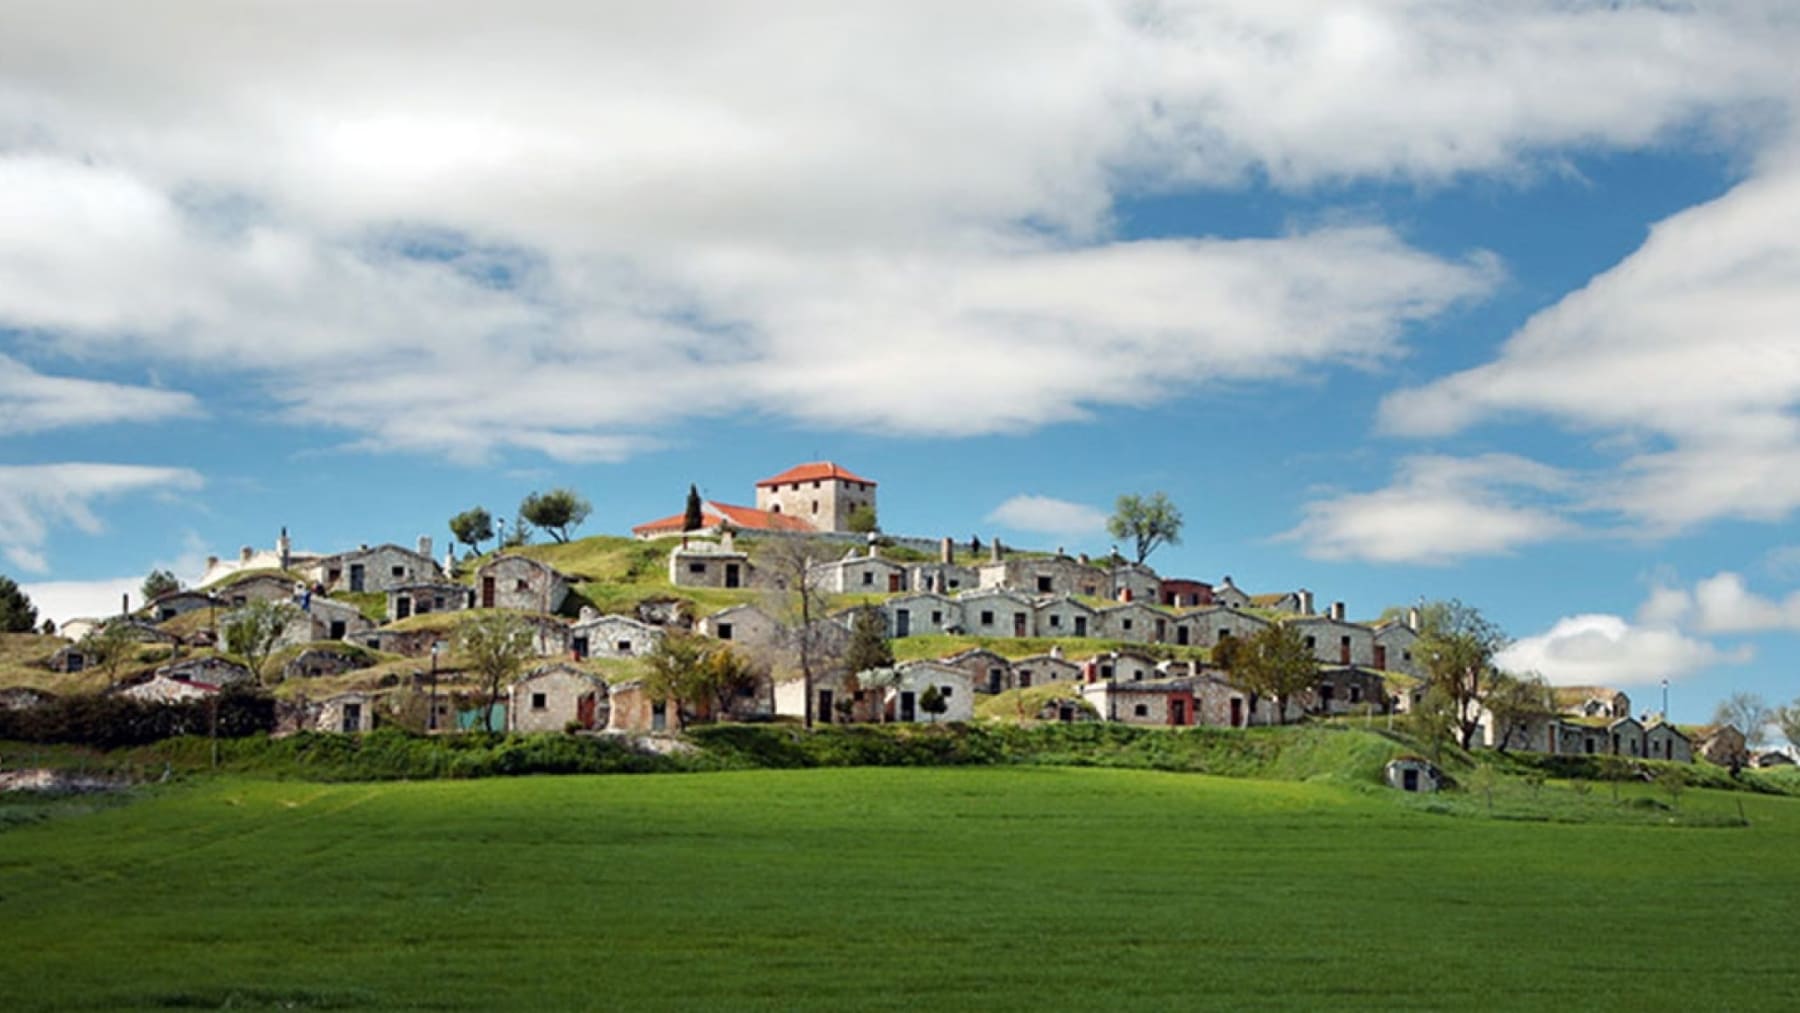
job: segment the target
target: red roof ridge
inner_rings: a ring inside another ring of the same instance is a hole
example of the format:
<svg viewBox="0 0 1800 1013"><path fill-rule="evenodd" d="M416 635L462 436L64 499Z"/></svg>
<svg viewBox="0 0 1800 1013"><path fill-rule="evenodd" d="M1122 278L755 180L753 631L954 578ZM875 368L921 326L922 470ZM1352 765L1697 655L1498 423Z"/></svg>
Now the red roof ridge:
<svg viewBox="0 0 1800 1013"><path fill-rule="evenodd" d="M853 473L830 461L818 461L799 464L775 476L758 481L756 485L760 487L815 480L836 479L873 486L877 483Z"/></svg>

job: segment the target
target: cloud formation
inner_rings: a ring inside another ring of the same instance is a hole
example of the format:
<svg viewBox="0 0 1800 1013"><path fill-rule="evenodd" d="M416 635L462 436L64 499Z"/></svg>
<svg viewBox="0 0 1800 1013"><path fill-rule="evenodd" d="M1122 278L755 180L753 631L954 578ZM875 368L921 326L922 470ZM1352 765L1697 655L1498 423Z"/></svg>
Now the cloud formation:
<svg viewBox="0 0 1800 1013"><path fill-rule="evenodd" d="M40 574L49 568L42 551L53 526L66 523L88 534L99 533L105 527L93 507L98 500L134 493L198 489L204 482L199 475L189 469L94 463L65 463L48 465L0 466L0 553L22 570Z"/></svg>
<svg viewBox="0 0 1800 1013"><path fill-rule="evenodd" d="M1716 665L1745 663L1754 656L1748 644L1727 650L1688 636L1672 628L1636 625L1616 615L1590 614L1563 618L1542 634L1518 640L1495 657L1498 666L1516 672L1538 672L1553 684L1624 686L1656 684L1665 678L1673 680Z"/></svg>
<svg viewBox="0 0 1800 1013"><path fill-rule="evenodd" d="M1108 516L1106 512L1092 506L1043 496L1022 494L1008 499L985 516L987 522L1000 524L1017 531L1073 537L1097 537L1104 533Z"/></svg>
<svg viewBox="0 0 1800 1013"><path fill-rule="evenodd" d="M198 414L198 402L187 393L73 378L42 375L4 354L0 354L0 435L19 435L69 427L121 422L150 422Z"/></svg>
<svg viewBox="0 0 1800 1013"><path fill-rule="evenodd" d="M1800 631L1800 591L1791 592L1780 600L1752 593L1741 574L1723 571L1694 584L1693 590L1657 585L1640 610L1640 619L1678 625L1705 633L1741 633L1775 631Z"/></svg>
<svg viewBox="0 0 1800 1013"><path fill-rule="evenodd" d="M1549 506L1506 502L1508 497L1535 497L1540 504L1569 494L1571 479L1559 470L1513 455L1490 454L1466 458L1426 455L1403 459L1390 486L1373 492L1341 494L1306 502L1301 523L1278 538L1299 542L1309 558L1335 561L1443 565L1468 557L1506 554L1524 545L1570 535L1577 529Z"/></svg>
<svg viewBox="0 0 1800 1013"><path fill-rule="evenodd" d="M1752 3L1699 11L1650 6L1407 2L1328 11L1264 2L803 4L769 8L681 2L630 8L545 0L498 9L479 3L143 8L72 0L0 19L0 326L26 330L40 356L122 355L247 380L275 399L291 422L346 430L352 445L477 457L512 446L566 459L620 458L654 444L671 423L750 410L819 425L945 435L1016 431L1220 382L1278 379L1395 357L1407 326L1488 291L1498 271L1480 252L1434 257L1378 223L1237 240L1120 242L1110 216L1120 193L1262 180L1293 189L1358 179L1428 180L1553 168L1558 147L1638 147L1681 130L1747 130L1745 110L1790 96L1793 23Z"/></svg>

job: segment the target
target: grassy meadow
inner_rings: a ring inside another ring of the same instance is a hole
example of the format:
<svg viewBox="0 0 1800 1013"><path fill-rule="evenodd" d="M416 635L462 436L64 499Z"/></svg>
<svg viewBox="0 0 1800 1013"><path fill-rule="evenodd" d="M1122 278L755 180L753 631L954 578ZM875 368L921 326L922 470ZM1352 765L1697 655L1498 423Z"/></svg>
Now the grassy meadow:
<svg viewBox="0 0 1800 1013"><path fill-rule="evenodd" d="M1533 822L1448 814L1370 785L1237 779L1155 771L1049 767L773 770L688 774L332 784L225 777L171 783L126 804L92 806L0 832L0 992L9 1008L747 1008L780 1009L1320 1007L1793 1008L1800 1000L1800 968L1781 951L1800 873L1800 799L1691 789L1679 801L1683 812L1746 813L1749 827Z"/></svg>

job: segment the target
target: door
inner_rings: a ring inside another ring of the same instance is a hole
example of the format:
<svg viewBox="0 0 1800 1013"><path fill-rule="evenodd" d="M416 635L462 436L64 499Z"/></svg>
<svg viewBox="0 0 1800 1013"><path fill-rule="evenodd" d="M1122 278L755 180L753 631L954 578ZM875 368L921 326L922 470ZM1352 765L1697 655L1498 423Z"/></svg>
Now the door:
<svg viewBox="0 0 1800 1013"><path fill-rule="evenodd" d="M1187 723L1187 701L1179 699L1175 699L1170 701L1170 720L1172 725L1184 727Z"/></svg>
<svg viewBox="0 0 1800 1013"><path fill-rule="evenodd" d="M329 623L328 634L328 639L335 640L341 640L345 638L347 631L347 627L345 621L341 620L335 620Z"/></svg>
<svg viewBox="0 0 1800 1013"><path fill-rule="evenodd" d="M888 589L890 593L897 593L903 590L903 574L894 573L889 575L888 584Z"/></svg>
<svg viewBox="0 0 1800 1013"><path fill-rule="evenodd" d="M818 705L815 720L822 723L831 723L833 719L833 706L834 700L833 691L821 688L818 692Z"/></svg>
<svg viewBox="0 0 1800 1013"><path fill-rule="evenodd" d="M894 617L895 621L895 637L902 638L910 636L910 611L905 609L896 610Z"/></svg>
<svg viewBox="0 0 1800 1013"><path fill-rule="evenodd" d="M997 694L1002 691L1003 674L1001 669L997 668L990 668L988 676L988 685L990 693Z"/></svg>
<svg viewBox="0 0 1800 1013"><path fill-rule="evenodd" d="M577 660L587 659L589 652L589 638L586 636L577 636L572 638L571 645L572 653Z"/></svg>
<svg viewBox="0 0 1800 1013"><path fill-rule="evenodd" d="M1242 700L1239 698L1234 698L1230 700L1230 713L1229 718L1231 727L1242 727L1243 723L1243 717Z"/></svg>
<svg viewBox="0 0 1800 1013"><path fill-rule="evenodd" d="M1351 664L1351 638L1347 636L1340 637L1340 664L1347 665Z"/></svg>
<svg viewBox="0 0 1800 1013"><path fill-rule="evenodd" d="M1027 616L1023 613L1014 613L1014 627L1013 636L1022 638L1027 636Z"/></svg>
<svg viewBox="0 0 1800 1013"><path fill-rule="evenodd" d="M482 579L481 594L481 607L490 609L495 607L496 597L496 578L488 576Z"/></svg>
<svg viewBox="0 0 1800 1013"><path fill-rule="evenodd" d="M1387 666L1387 649L1385 645L1376 644L1373 649L1373 667L1379 670L1386 670Z"/></svg>
<svg viewBox="0 0 1800 1013"><path fill-rule="evenodd" d="M1088 635L1087 626L1087 618L1084 616L1074 616L1074 635L1077 637L1085 637Z"/></svg>
<svg viewBox="0 0 1800 1013"><path fill-rule="evenodd" d="M1190 628L1184 625L1176 626L1176 641L1179 646L1187 646L1190 642Z"/></svg>
<svg viewBox="0 0 1800 1013"><path fill-rule="evenodd" d="M1409 768L1402 771L1403 786L1403 790L1410 792L1417 792L1419 788L1418 770Z"/></svg>
<svg viewBox="0 0 1800 1013"><path fill-rule="evenodd" d="M727 588L738 588L740 585L740 571L739 564L733 563L728 563L725 567L724 586Z"/></svg>
<svg viewBox="0 0 1800 1013"><path fill-rule="evenodd" d="M362 592L365 588L365 568L363 564L351 564L350 569L350 591L355 592Z"/></svg>
<svg viewBox="0 0 1800 1013"><path fill-rule="evenodd" d="M577 711L577 721L585 728L591 729L595 727L597 699L595 695L591 693L579 697Z"/></svg>
<svg viewBox="0 0 1800 1013"><path fill-rule="evenodd" d="M403 620L409 618L412 613L412 602L409 596L397 596L395 603L395 610L396 620Z"/></svg>
<svg viewBox="0 0 1800 1013"><path fill-rule="evenodd" d="M342 731L346 733L354 733L360 731L361 725L361 705L357 703L344 703L342 710Z"/></svg>
<svg viewBox="0 0 1800 1013"><path fill-rule="evenodd" d="M900 706L899 721L904 722L912 722L916 720L916 697L914 691L902 691L900 695Z"/></svg>

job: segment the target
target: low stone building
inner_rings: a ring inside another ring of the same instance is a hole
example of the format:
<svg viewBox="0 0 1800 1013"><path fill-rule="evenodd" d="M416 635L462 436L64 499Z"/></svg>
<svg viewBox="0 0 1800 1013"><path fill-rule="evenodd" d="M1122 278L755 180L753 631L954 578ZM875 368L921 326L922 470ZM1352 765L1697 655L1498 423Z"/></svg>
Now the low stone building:
<svg viewBox="0 0 1800 1013"><path fill-rule="evenodd" d="M222 603L219 599L204 591L190 589L173 591L158 597L148 604L147 611L153 622L165 622L190 612L220 607Z"/></svg>
<svg viewBox="0 0 1800 1013"><path fill-rule="evenodd" d="M558 663L537 668L514 683L509 689L507 715L508 730L514 732L561 732L571 727L591 730L609 726L610 709L608 688L604 681L571 665Z"/></svg>
<svg viewBox="0 0 1800 1013"><path fill-rule="evenodd" d="M909 567L907 585L910 590L945 595L953 595L965 590L976 589L979 585L979 575L975 568L941 561L936 563L915 564Z"/></svg>
<svg viewBox="0 0 1800 1013"><path fill-rule="evenodd" d="M1181 614L1172 623L1173 643L1182 646L1215 647L1221 639L1229 637L1247 638L1255 635L1270 624L1267 620L1234 608L1217 606Z"/></svg>
<svg viewBox="0 0 1800 1013"><path fill-rule="evenodd" d="M1041 600L1034 607L1033 625L1039 636L1054 638L1071 637L1085 638L1096 634L1099 625L1098 616L1095 609L1071 597L1064 595Z"/></svg>
<svg viewBox="0 0 1800 1013"><path fill-rule="evenodd" d="M145 679L137 680L116 688L117 695L143 703L160 704L174 703L205 699L217 694L220 687L207 683L175 678L159 672Z"/></svg>
<svg viewBox="0 0 1800 1013"><path fill-rule="evenodd" d="M669 582L674 586L725 589L745 588L753 585L754 567L747 553L736 550L733 539L728 535L719 543L686 539L669 553Z"/></svg>
<svg viewBox="0 0 1800 1013"><path fill-rule="evenodd" d="M1096 620L1097 637L1140 643L1162 643L1168 640L1173 618L1169 614L1139 602L1133 602L1113 606L1099 610Z"/></svg>
<svg viewBox="0 0 1800 1013"><path fill-rule="evenodd" d="M568 596L568 584L566 577L548 564L530 557L514 553L492 557L478 567L475 574L476 601L479 608L497 608L554 615Z"/></svg>
<svg viewBox="0 0 1800 1013"><path fill-rule="evenodd" d="M1113 651L1093 655L1077 662L1083 681L1098 681L1139 682L1156 680L1162 676L1157 667L1157 660L1148 655L1130 651Z"/></svg>
<svg viewBox="0 0 1800 1013"><path fill-rule="evenodd" d="M1322 669L1312 689L1302 696L1302 704L1311 713L1329 715L1360 713L1370 707L1383 713L1389 708L1385 680L1375 671L1353 666Z"/></svg>
<svg viewBox="0 0 1800 1013"><path fill-rule="evenodd" d="M641 657L653 651L664 635L662 630L626 616L610 614L583 615L571 628L571 652L575 658L618 658Z"/></svg>
<svg viewBox="0 0 1800 1013"><path fill-rule="evenodd" d="M1431 793L1440 790L1444 783L1442 772L1427 760L1413 755L1393 759L1385 765L1383 773L1384 781L1389 787L1408 792L1421 793Z"/></svg>
<svg viewBox="0 0 1800 1013"><path fill-rule="evenodd" d="M1221 607L1235 609L1249 607L1251 603L1251 597L1235 585L1231 576L1227 575L1214 587L1213 594L1214 602Z"/></svg>
<svg viewBox="0 0 1800 1013"><path fill-rule="evenodd" d="M1082 670L1080 666L1053 653L1033 655L1013 660L1008 673L1009 679L1005 689L1026 689L1061 682L1075 683L1081 679Z"/></svg>
<svg viewBox="0 0 1800 1013"><path fill-rule="evenodd" d="M1165 607L1176 608L1194 608L1213 605L1213 589L1211 584L1190 579L1165 578L1160 582L1157 602Z"/></svg>
<svg viewBox="0 0 1800 1013"><path fill-rule="evenodd" d="M313 595L305 598L302 610L310 619L310 625L303 640L296 640L291 642L341 641L374 628L376 624L351 603Z"/></svg>
<svg viewBox="0 0 1800 1013"><path fill-rule="evenodd" d="M395 587L387 590L386 619L390 622L402 621L412 616L465 610L473 606L474 590L464 585L444 582L429 582Z"/></svg>
<svg viewBox="0 0 1800 1013"><path fill-rule="evenodd" d="M983 649L970 649L942 659L940 663L961 669L969 676L975 692L995 694L1015 686L1012 661L994 652Z"/></svg>
<svg viewBox="0 0 1800 1013"><path fill-rule="evenodd" d="M1646 758L1676 762L1693 762L1693 746L1687 736L1671 724L1660 720L1654 720L1644 726L1643 739Z"/></svg>
<svg viewBox="0 0 1800 1013"><path fill-rule="evenodd" d="M1323 616L1310 616L1286 620L1284 624L1297 630L1314 658L1322 663L1346 666L1368 666L1374 663L1373 633L1369 627L1344 621L1339 614ZM1334 605L1334 614L1340 608Z"/></svg>
<svg viewBox="0 0 1800 1013"><path fill-rule="evenodd" d="M288 660L282 667L283 678L290 679L330 677L367 667L369 663L366 656L352 649L324 646L304 649Z"/></svg>
<svg viewBox="0 0 1800 1013"><path fill-rule="evenodd" d="M376 724L376 696L360 692L349 692L328 697L309 707L312 729L322 732L350 734L365 733L374 729Z"/></svg>
<svg viewBox="0 0 1800 1013"><path fill-rule="evenodd" d="M897 679L894 684L881 689L885 720L906 723L965 722L973 720L973 687L967 673L960 668L930 661L911 661L896 666ZM925 711L921 703L930 688L935 688L944 706L943 714L933 714Z"/></svg>
<svg viewBox="0 0 1800 1013"><path fill-rule="evenodd" d="M1371 664L1375 669L1399 672L1418 677L1423 671L1413 655L1419 636L1416 627L1400 621L1388 621L1374 627L1371 634L1373 656ZM1412 613L1416 623L1418 610L1414 609Z"/></svg>
<svg viewBox="0 0 1800 1013"><path fill-rule="evenodd" d="M853 550L840 559L829 562L814 564L808 568L809 577L824 591L841 594L888 594L904 592L907 588L908 570L903 564L880 557L872 545L866 553Z"/></svg>
<svg viewBox="0 0 1800 1013"><path fill-rule="evenodd" d="M241 579L231 581L216 589L215 596L221 603L220 608L240 608L252 601L266 601L278 603L295 603L304 593L307 587L302 583L297 588L295 580L281 573L256 573Z"/></svg>
<svg viewBox="0 0 1800 1013"><path fill-rule="evenodd" d="M1101 595L1123 603L1138 602L1155 603L1160 600L1162 581L1153 569L1143 564L1124 562L1111 568L1106 575L1106 586Z"/></svg>
<svg viewBox="0 0 1800 1013"><path fill-rule="evenodd" d="M966 632L972 635L1022 638L1036 635L1033 626L1033 602L1029 597L1003 589L964 593L958 600L963 608L963 621Z"/></svg>
<svg viewBox="0 0 1800 1013"><path fill-rule="evenodd" d="M1081 595L1089 597L1111 597L1110 581L1107 574L1098 568L1063 555L1044 557L1017 557L983 563L976 567L977 588L982 589L1001 589L1035 595Z"/></svg>
<svg viewBox="0 0 1800 1013"><path fill-rule="evenodd" d="M384 592L390 589L413 584L443 581L444 575L438 562L432 558L431 538L421 537L416 551L389 543L375 546L364 545L356 549L321 558L310 566L306 574L312 582L327 592Z"/></svg>
<svg viewBox="0 0 1800 1013"><path fill-rule="evenodd" d="M750 648L771 646L780 638L781 626L774 618L755 606L744 604L729 607L697 621L696 629L702 635Z"/></svg>
<svg viewBox="0 0 1800 1013"><path fill-rule="evenodd" d="M156 675L164 675L177 680L201 683L221 687L254 681L254 676L247 667L222 657L207 656L184 659L156 669Z"/></svg>
<svg viewBox="0 0 1800 1013"><path fill-rule="evenodd" d="M1693 751L1695 755L1717 765L1738 768L1748 765L1750 756L1744 734L1731 724L1715 724L1695 729L1689 736Z"/></svg>
<svg viewBox="0 0 1800 1013"><path fill-rule="evenodd" d="M886 616L890 637L901 638L921 634L935 634L964 629L963 608L960 602L933 592L915 592L886 600L881 607Z"/></svg>
<svg viewBox="0 0 1800 1013"><path fill-rule="evenodd" d="M1168 680L1137 682L1102 681L1081 684L1080 695L1094 708L1102 720L1142 726L1185 727L1198 723L1193 689L1183 680Z"/></svg>

